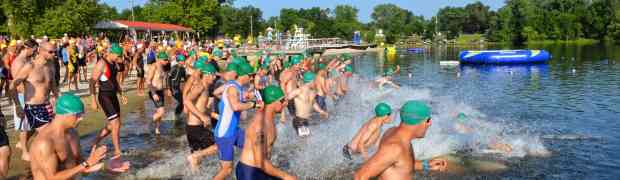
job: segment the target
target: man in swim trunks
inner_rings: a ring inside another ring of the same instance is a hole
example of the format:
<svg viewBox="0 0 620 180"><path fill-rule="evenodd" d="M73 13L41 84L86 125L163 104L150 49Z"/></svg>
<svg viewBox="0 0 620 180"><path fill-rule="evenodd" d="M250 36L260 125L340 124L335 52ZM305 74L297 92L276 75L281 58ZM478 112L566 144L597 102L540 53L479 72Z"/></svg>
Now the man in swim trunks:
<svg viewBox="0 0 620 180"><path fill-rule="evenodd" d="M432 171L445 171L448 163L444 160L439 160L421 161L415 160L415 155L412 148L411 141L418 138L424 138L427 130L432 124L431 119L431 112L430 107L423 102L413 100L407 102L401 107L400 112L401 122L399 126L388 129L380 140L380 144L377 152L356 171L355 176L355 180L364 180L376 177L380 179L413 179L413 174L414 170Z"/></svg>
<svg viewBox="0 0 620 180"><path fill-rule="evenodd" d="M317 94L315 88L316 90L316 84L315 82L316 74L312 72L304 72L303 79L304 85L290 92L287 96L287 100L294 100L296 112L295 116L293 120L293 126L297 132L299 136L308 136L310 133L309 129L307 128L308 122L311 118L313 110L320 113L321 117L324 119L328 118L328 113L319 107L315 100Z"/></svg>
<svg viewBox="0 0 620 180"><path fill-rule="evenodd" d="M326 110L327 106L326 105L326 97L331 97L333 101L336 98L330 93L327 78L327 72L326 65L322 63L318 65L318 70L316 79L317 95L315 99L316 103L318 104L321 109Z"/></svg>
<svg viewBox="0 0 620 180"><path fill-rule="evenodd" d="M285 94L287 94L294 90L298 88L298 80L299 72L301 61L301 57L295 56L291 58L290 62L285 62L284 68L285 68L280 74L280 86L284 88ZM296 114L295 103L293 100L290 100L287 107L289 114L292 115ZM281 115L281 122L285 122L285 115L283 112Z"/></svg>
<svg viewBox="0 0 620 180"><path fill-rule="evenodd" d="M120 106L118 96L120 96L123 104L127 104L127 97L123 95L123 90L117 80L118 68L115 64L120 61L123 54L122 48L117 44L113 44L111 48L104 53L104 57L96 63L93 69L93 73L89 85L90 92L92 100L91 106L94 110L98 110L97 101L98 99L99 104L102 108L107 118L108 122L104 128L100 132L93 142L93 146L98 145L101 140L111 134L114 147L114 154L113 158L120 158L121 154L120 139L121 117ZM94 88L98 85L99 89L98 93Z"/></svg>
<svg viewBox="0 0 620 180"><path fill-rule="evenodd" d="M351 154L354 153L361 153L364 160L368 160L369 156L366 150L374 145L378 145L378 141L381 136L381 129L383 125L392 121L391 108L388 104L384 103L379 103L375 108L375 117L364 124L358 131L350 143L345 145L343 148L343 154L346 158L350 160L352 159Z"/></svg>
<svg viewBox="0 0 620 180"><path fill-rule="evenodd" d="M235 169L236 178L239 180L260 180L281 179L288 180L296 178L274 166L271 162L269 154L267 129L265 126L271 119L266 118L266 114L268 113L272 114L281 112L286 103L283 90L279 87L275 86L268 86L262 93L263 100L266 105L265 109L261 109L257 110L252 121L246 129L244 147L241 154L240 160Z"/></svg>
<svg viewBox="0 0 620 180"><path fill-rule="evenodd" d="M58 90L55 86L52 68L48 65L48 61L54 60L55 51L56 51L54 46L48 43L44 43L39 49L38 54L34 60L30 62L26 62L19 71L11 85L11 91L15 102L19 103L19 96L16 87L23 85L24 89L24 98L25 104L23 109L19 106L17 106L17 114L22 118L25 116L30 126L28 129L32 129L37 130L51 121L54 116L52 108L52 104L58 95ZM29 159L28 154L22 154L22 157L25 161ZM26 147L25 141L22 147ZM50 98L50 93L53 96Z"/></svg>
<svg viewBox="0 0 620 180"><path fill-rule="evenodd" d="M105 165L99 162L105 157L107 149L105 146L98 147L94 147L86 160L82 161L79 152L74 152L79 150L79 140L74 129L78 124L84 111L84 106L79 97L72 94L65 94L58 98L55 107L56 116L50 124L41 128L36 136L33 138L30 150L32 158L30 164L33 177L35 180L58 179L72 179L81 173L89 173L101 170ZM128 170L129 166L129 162L120 163L111 163L111 171L116 172L124 172ZM78 143L77 147L71 145Z"/></svg>
<svg viewBox="0 0 620 180"><path fill-rule="evenodd" d="M209 99L209 95L207 89L212 86L217 72L214 66L203 61L195 61L194 66L194 71L192 75L185 86L188 90L187 96L185 96L184 103L189 112L186 127L186 136L192 153L186 157L193 172L197 172L201 159L217 152L217 146L214 145L214 135L212 131L213 119L209 117L207 106Z"/></svg>
<svg viewBox="0 0 620 180"><path fill-rule="evenodd" d="M9 93L14 93L9 95L13 101L13 114L15 130L19 133L19 141L15 146L22 151L22 160L29 160L29 156L26 144L32 131L31 125L28 122L24 114L20 114L17 112L24 112L17 109L23 109L25 104L24 101L24 86L21 84L15 87L16 92L11 92L11 88L9 83ZM10 69L11 77L16 77L24 65L31 62L34 54L34 48L26 46L17 56L11 65ZM17 101L12 97L17 96Z"/></svg>
<svg viewBox="0 0 620 180"><path fill-rule="evenodd" d="M160 126L162 117L165 115L165 106L164 101L165 95L164 90L164 85L167 74L167 72L164 67L164 66L168 65L168 55L164 52L160 52L158 55L157 61L151 68L147 74L146 79L146 85L149 89L149 96L156 107L156 111L153 115L153 121L155 124L155 134L160 135Z"/></svg>
<svg viewBox="0 0 620 180"><path fill-rule="evenodd" d="M243 148L245 132L238 125L240 118L241 112L249 109L262 107L262 104L254 102L247 102L244 96L244 89L243 87L251 82L250 74L253 73L252 67L248 64L244 62L237 65L235 64L229 64L227 68L228 74L230 74L233 70L237 76L237 81L228 81L224 86L221 100L218 107L220 112L216 126L214 131L215 135L215 139L218 149L221 168L214 178L217 180L224 179L232 173L234 147Z"/></svg>

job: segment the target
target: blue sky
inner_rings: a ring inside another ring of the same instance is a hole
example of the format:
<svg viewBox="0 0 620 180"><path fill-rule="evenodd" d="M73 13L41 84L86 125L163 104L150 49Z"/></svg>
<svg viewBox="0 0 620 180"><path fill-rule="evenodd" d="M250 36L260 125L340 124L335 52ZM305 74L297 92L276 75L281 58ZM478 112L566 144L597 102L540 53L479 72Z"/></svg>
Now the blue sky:
<svg viewBox="0 0 620 180"><path fill-rule="evenodd" d="M272 16L278 16L281 8L309 8L314 7L329 8L333 9L336 5L343 4L352 5L360 10L358 15L361 22L368 22L372 19L370 16L375 5L386 3L392 3L409 10L418 15L422 15L428 18L436 14L439 9L446 6L463 6L469 3L476 2L477 0L235 0L235 6L238 7L250 5L260 8L263 12L263 18L267 19ZM119 9L124 9L130 7L129 0L102 0L102 1ZM483 3L489 6L494 10L495 10L504 5L504 0L478 0ZM146 3L149 0L134 0L135 5Z"/></svg>

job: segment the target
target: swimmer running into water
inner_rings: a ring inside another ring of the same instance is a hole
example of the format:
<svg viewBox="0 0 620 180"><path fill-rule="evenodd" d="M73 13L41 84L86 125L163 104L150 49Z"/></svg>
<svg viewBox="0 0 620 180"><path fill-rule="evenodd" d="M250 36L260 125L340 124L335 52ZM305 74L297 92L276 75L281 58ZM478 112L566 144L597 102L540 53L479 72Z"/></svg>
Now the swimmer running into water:
<svg viewBox="0 0 620 180"><path fill-rule="evenodd" d="M269 113L281 112L286 104L283 91L280 87L274 86L267 86L262 93L263 100L266 105L264 109L259 109L257 110L253 120L246 129L244 147L241 155L240 160L235 169L236 178L239 180L263 180L276 179L293 180L297 178L289 174L274 166L271 162L269 154L270 154L270 150L268 147L268 137L265 126L267 122L273 120L266 118L266 114Z"/></svg>
<svg viewBox="0 0 620 180"><path fill-rule="evenodd" d="M424 138L428 128L432 125L431 118L431 112L430 107L424 103L419 101L408 101L401 107L400 112L401 122L399 126L388 129L384 134L381 140L377 152L358 169L355 173L355 180L364 180L376 177L380 179L413 179L413 174L414 170L422 170L445 171L447 168L447 161L443 160L420 161L415 159L415 155L412 148L411 141L415 139Z"/></svg>
<svg viewBox="0 0 620 180"><path fill-rule="evenodd" d="M320 113L323 119L328 118L329 114L325 111L316 103L315 98L317 94L315 90L315 83L316 74L312 72L305 72L303 76L303 81L305 84L297 89L294 90L287 94L287 100L294 100L295 106L295 117L293 120L293 125L297 132L299 136L308 136L310 133L309 129L307 128L308 122L311 118L311 114L313 110Z"/></svg>
<svg viewBox="0 0 620 180"><path fill-rule="evenodd" d="M377 85L379 89L383 89L383 88L386 84L398 89L401 87L392 81L392 76L400 72L400 67L401 66L397 65L395 70L392 68L387 68L385 71L384 76L381 77L375 80L375 82Z"/></svg>
<svg viewBox="0 0 620 180"><path fill-rule="evenodd" d="M188 82L185 86L185 88L189 88L187 95L184 100L184 104L187 108L189 112L186 127L186 132L188 143L191 149L191 154L187 156L192 172L196 172L202 158L216 153L217 151L211 126L215 124L207 114L207 106L209 99L209 95L207 89L212 85L215 78L216 70L212 65L202 60L194 62L194 71Z"/></svg>
<svg viewBox="0 0 620 180"><path fill-rule="evenodd" d="M461 112L457 115L456 120L454 126L455 131L461 135L464 136L469 136L474 134L475 133L473 128L471 127L471 123L470 119L466 114ZM508 144L496 142L498 138L493 138L488 145L488 148L505 153L511 153L512 151L512 146ZM481 143L479 142L468 142L475 145Z"/></svg>
<svg viewBox="0 0 620 180"><path fill-rule="evenodd" d="M375 108L375 117L369 121L364 124L359 130L354 137L351 142L343 147L343 154L347 159L352 160L351 153L361 153L364 160L368 160L368 156L367 149L374 145L378 145L381 134L381 127L385 124L392 121L391 111L392 112L391 108L388 104L384 103L379 103Z"/></svg>

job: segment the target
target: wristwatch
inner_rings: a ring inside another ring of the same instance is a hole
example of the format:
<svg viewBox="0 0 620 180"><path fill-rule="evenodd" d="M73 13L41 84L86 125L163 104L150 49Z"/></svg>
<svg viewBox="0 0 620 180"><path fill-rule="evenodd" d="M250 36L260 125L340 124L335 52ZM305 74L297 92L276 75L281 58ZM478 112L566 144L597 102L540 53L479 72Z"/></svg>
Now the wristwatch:
<svg viewBox="0 0 620 180"><path fill-rule="evenodd" d="M86 169L87 169L91 166L85 161L80 164Z"/></svg>

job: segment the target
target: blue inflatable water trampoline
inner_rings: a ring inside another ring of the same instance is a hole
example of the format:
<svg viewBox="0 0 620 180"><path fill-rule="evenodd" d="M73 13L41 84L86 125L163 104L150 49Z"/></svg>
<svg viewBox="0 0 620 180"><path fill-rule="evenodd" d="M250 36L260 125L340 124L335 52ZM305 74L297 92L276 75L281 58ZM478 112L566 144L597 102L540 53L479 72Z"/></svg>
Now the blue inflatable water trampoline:
<svg viewBox="0 0 620 180"><path fill-rule="evenodd" d="M470 64L520 64L541 63L545 63L551 59L550 53L544 50L491 50L487 51L461 51L459 55L460 61L461 63Z"/></svg>

